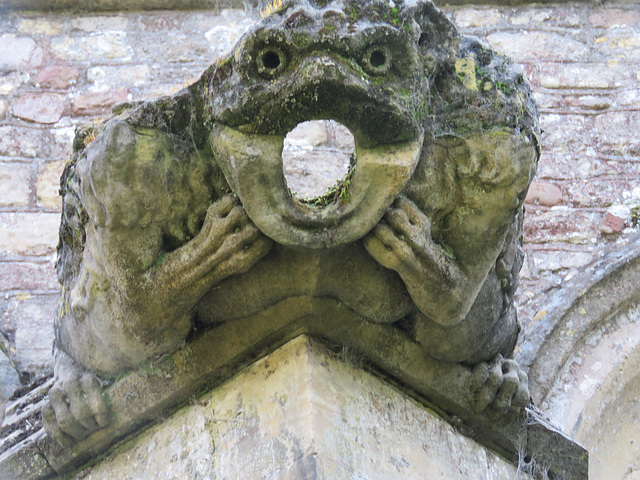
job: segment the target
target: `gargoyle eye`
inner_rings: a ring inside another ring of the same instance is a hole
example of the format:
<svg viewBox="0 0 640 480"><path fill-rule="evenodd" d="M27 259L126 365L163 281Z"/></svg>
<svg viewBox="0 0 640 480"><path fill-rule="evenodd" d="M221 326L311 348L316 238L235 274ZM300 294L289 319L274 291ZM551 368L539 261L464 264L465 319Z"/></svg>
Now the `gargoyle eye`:
<svg viewBox="0 0 640 480"><path fill-rule="evenodd" d="M278 74L283 70L286 58L283 52L278 48L270 46L262 50L257 57L257 65L258 73L264 76L272 77Z"/></svg>
<svg viewBox="0 0 640 480"><path fill-rule="evenodd" d="M389 69L391 65L391 53L385 46L379 45L373 45L368 48L365 53L362 60L363 66L370 74L385 74Z"/></svg>

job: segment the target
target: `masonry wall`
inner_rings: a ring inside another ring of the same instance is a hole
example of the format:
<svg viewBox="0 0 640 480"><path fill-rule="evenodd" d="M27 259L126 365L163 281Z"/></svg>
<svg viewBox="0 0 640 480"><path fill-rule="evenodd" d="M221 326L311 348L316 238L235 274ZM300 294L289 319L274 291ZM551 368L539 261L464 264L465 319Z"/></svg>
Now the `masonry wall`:
<svg viewBox="0 0 640 480"><path fill-rule="evenodd" d="M171 94L198 77L202 70L233 45L238 36L259 16L252 8L213 11L172 11L113 14L78 14L0 13L0 330L8 339L8 348L16 365L26 376L38 376L49 371L54 312L59 290L54 267L60 209L57 180L69 155L75 125L106 116L114 103ZM541 118L543 152L536 181L528 199L525 239L527 256L518 297L520 317L526 331L545 315L545 302L549 294L591 264L612 247L623 245L638 226L640 157L640 1L599 5L579 4L509 7L445 7L446 11L464 32L479 37L523 65L535 90Z"/></svg>

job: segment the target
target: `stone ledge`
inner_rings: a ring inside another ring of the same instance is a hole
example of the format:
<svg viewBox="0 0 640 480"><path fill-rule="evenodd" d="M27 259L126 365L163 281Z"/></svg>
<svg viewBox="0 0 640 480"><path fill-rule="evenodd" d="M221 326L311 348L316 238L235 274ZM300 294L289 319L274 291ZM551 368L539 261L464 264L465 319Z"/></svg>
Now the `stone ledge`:
<svg viewBox="0 0 640 480"><path fill-rule="evenodd" d="M64 10L76 12L81 11L120 11L143 10L180 10L226 8L231 7L244 8L246 4L255 6L259 1L253 0L244 1L240 0L0 0L0 10L7 9L13 10L56 11ZM588 3L600 5L598 0L575 0L571 2L551 0L438 0L434 2L437 6L454 5L478 5L511 6L530 4L577 3Z"/></svg>
<svg viewBox="0 0 640 480"><path fill-rule="evenodd" d="M41 431L5 452L0 458L0 480L19 478L26 480L47 478L52 472L63 473L72 471L109 450L112 446L183 406L185 401L222 383L244 367L263 357L299 335L305 334L344 351L388 380L394 382L473 439L517 465L519 458L535 458L553 473L556 480L581 480L587 478L587 452L549 424L536 412L527 409L521 416L500 418L474 414L468 387L471 382L471 371L464 366L438 362L425 355L420 347L393 326L375 325L354 317L347 309L340 315L329 315L326 301L305 297L295 297L284 301L257 315L225 324L203 334L172 355L164 356L113 384L107 392L114 411L119 412L108 427L93 433L70 450L63 450ZM31 464L42 465L42 472L24 467ZM283 318L297 318L295 322L285 322ZM317 313L310 316L305 314L310 311ZM24 471L34 471L25 477Z"/></svg>

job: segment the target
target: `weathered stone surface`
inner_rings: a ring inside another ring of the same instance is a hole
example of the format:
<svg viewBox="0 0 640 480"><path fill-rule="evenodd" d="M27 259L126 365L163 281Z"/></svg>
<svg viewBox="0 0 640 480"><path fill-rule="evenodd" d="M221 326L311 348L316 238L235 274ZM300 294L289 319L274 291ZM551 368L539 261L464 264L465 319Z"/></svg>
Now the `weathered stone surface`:
<svg viewBox="0 0 640 480"><path fill-rule="evenodd" d="M31 35L56 35L62 32L64 28L64 24L60 21L41 18L25 18L20 20L17 28L19 33Z"/></svg>
<svg viewBox="0 0 640 480"><path fill-rule="evenodd" d="M581 109L601 111L610 108L612 105L612 101L607 97L602 96L584 95L585 96L567 97L565 99L566 105L570 107L576 107Z"/></svg>
<svg viewBox="0 0 640 480"><path fill-rule="evenodd" d="M538 271L546 272L547 271L555 272L561 270L566 270L574 268L579 269L590 263L593 259L593 254L586 252L574 252L565 250L558 256L558 252L548 251L536 251L534 258L535 266Z"/></svg>
<svg viewBox="0 0 640 480"><path fill-rule="evenodd" d="M562 207L555 207L555 210L535 211L529 213L524 229L525 235L529 243L546 243L550 241L556 241L577 244L590 244L593 238L597 238L599 234L598 226L600 222L600 217L599 213L588 212Z"/></svg>
<svg viewBox="0 0 640 480"><path fill-rule="evenodd" d="M10 358L7 347L8 342L4 336L0 333L0 425L2 425L5 414L5 408L10 397L20 385L18 374Z"/></svg>
<svg viewBox="0 0 640 480"><path fill-rule="evenodd" d="M607 175L603 178L587 179L586 178L568 182L563 187L563 193L567 203L577 207L583 207L590 208L597 207L604 208L612 206L615 203L620 203L631 197L631 193L637 186L636 176L631 172L627 175Z"/></svg>
<svg viewBox="0 0 640 480"><path fill-rule="evenodd" d="M0 231L0 250L3 254L22 255L32 255L39 256L54 253L58 240L58 234L59 214L50 213L0 213L0 223L3 227Z"/></svg>
<svg viewBox="0 0 640 480"><path fill-rule="evenodd" d="M640 156L640 138L636 133L640 128L640 112L636 111L629 112L614 112L601 114L596 118L594 127L596 143L600 152L610 155L623 156Z"/></svg>
<svg viewBox="0 0 640 480"><path fill-rule="evenodd" d="M58 59L76 61L87 61L93 58L98 57L109 59L123 59L133 56L133 51L127 43L125 32L110 32L108 33L100 33L91 36L78 38L72 37L57 37L52 40L51 45L52 52Z"/></svg>
<svg viewBox="0 0 640 480"><path fill-rule="evenodd" d="M626 219L610 212L607 212L604 217L600 226L600 230L604 233L609 234L615 233L619 233L625 228Z"/></svg>
<svg viewBox="0 0 640 480"><path fill-rule="evenodd" d="M31 196L30 191L30 182L32 173L31 166L23 164L4 163L0 165L0 206L7 207L26 206L29 204Z"/></svg>
<svg viewBox="0 0 640 480"><path fill-rule="evenodd" d="M625 10L617 8L612 8L610 7L589 15L589 21L595 28L607 28L624 26L629 27L637 27L640 22L640 12L634 9Z"/></svg>
<svg viewBox="0 0 640 480"><path fill-rule="evenodd" d="M8 34L0 36L0 67L11 69L27 69L39 66L42 62L42 58L43 54L41 50L33 39L25 37L18 37Z"/></svg>
<svg viewBox="0 0 640 480"><path fill-rule="evenodd" d="M128 19L122 16L100 15L102 16L85 16L78 18L72 18L70 23L72 29L82 31L88 33L93 33L97 32L101 33L106 32L121 32L127 29Z"/></svg>
<svg viewBox="0 0 640 480"><path fill-rule="evenodd" d="M9 95L21 86L28 80L29 76L25 73L21 71L14 71L0 77L0 95Z"/></svg>
<svg viewBox="0 0 640 480"><path fill-rule="evenodd" d="M520 61L536 61L542 59L548 59L556 61L575 61L585 58L589 52L589 47L580 41L554 33L544 32L525 32L520 33L502 32L489 35L486 40L499 52Z"/></svg>
<svg viewBox="0 0 640 480"><path fill-rule="evenodd" d="M7 111L8 107L8 106L7 102L3 99L0 99L0 119L2 119Z"/></svg>
<svg viewBox="0 0 640 480"><path fill-rule="evenodd" d="M15 350L14 361L19 371L27 372L38 377L51 372L52 364L53 326L50 319L54 316L58 300L58 294L50 294L48 295L31 295L18 296L15 302L9 310L9 322L12 316L15 327L13 346Z"/></svg>
<svg viewBox="0 0 640 480"><path fill-rule="evenodd" d="M529 191L525 200L525 203L532 204L536 204L546 206L551 206L560 205L562 202L562 191L555 185L549 183L533 182L530 187Z"/></svg>
<svg viewBox="0 0 640 480"><path fill-rule="evenodd" d="M93 115L102 114L110 112L112 106L119 103L128 101L129 92L124 88L120 88L102 93L84 93L78 96L73 100L71 105L72 111L75 115Z"/></svg>
<svg viewBox="0 0 640 480"><path fill-rule="evenodd" d="M592 124L590 119L579 115L542 114L540 118L541 127L544 131L542 141L544 150L553 150L554 155L565 154L570 154L575 160L575 155L586 151L590 145L590 131ZM575 133L569 136L564 133L566 128Z"/></svg>
<svg viewBox="0 0 640 480"><path fill-rule="evenodd" d="M539 82L542 87L553 89L609 89L630 83L633 79L632 72L625 67L618 65L614 68L607 65L597 64L576 63L572 64L552 64L541 67L540 78Z"/></svg>
<svg viewBox="0 0 640 480"><path fill-rule="evenodd" d="M12 112L14 116L29 121L46 124L55 123L61 118L65 108L64 96L56 94L40 93L38 94L24 94L17 98L12 105Z"/></svg>
<svg viewBox="0 0 640 480"><path fill-rule="evenodd" d="M594 42L593 49L597 52L608 58L622 58L628 61L632 61L640 59L640 32L632 29L621 29L614 30L596 38Z"/></svg>
<svg viewBox="0 0 640 480"><path fill-rule="evenodd" d="M33 83L38 87L49 87L59 89L66 89L77 83L80 73L78 69L74 67L65 65L50 65L52 66L47 66L38 71L38 74L33 79Z"/></svg>
<svg viewBox="0 0 640 480"><path fill-rule="evenodd" d="M51 262L40 263L28 262L0 262L0 291L4 292L17 290L28 291L58 291L59 287L54 266Z"/></svg>
<svg viewBox="0 0 640 480"><path fill-rule="evenodd" d="M0 155L12 157L26 157L35 158L40 150L40 144L42 136L40 131L30 128L6 126L0 126Z"/></svg>
<svg viewBox="0 0 640 480"><path fill-rule="evenodd" d="M517 473L515 467L462 435L427 409L370 374L338 359L315 342L299 337L242 372L227 383L200 397L165 421L132 441L119 453L109 456L107 460L83 471L76 478L91 480L132 477L192 478L295 479L339 479L357 478L363 480L393 478L432 480L443 478L458 480L481 478L489 480L511 480ZM523 479L532 477L520 473Z"/></svg>
<svg viewBox="0 0 640 480"><path fill-rule="evenodd" d="M490 8L486 9L467 9L456 11L454 15L454 21L457 26L461 28L480 27L498 24L502 19L502 13L495 9Z"/></svg>
<svg viewBox="0 0 640 480"><path fill-rule="evenodd" d="M521 11L509 17L510 24L521 26L528 26L533 23L535 24L552 23L548 21L555 19L555 12L550 9L538 9L531 11Z"/></svg>
<svg viewBox="0 0 640 480"><path fill-rule="evenodd" d="M39 206L49 209L59 210L61 207L61 198L59 193L60 185L60 180L66 161L59 161L45 164L38 176L36 184L36 197Z"/></svg>
<svg viewBox="0 0 640 480"><path fill-rule="evenodd" d="M147 65L135 65L133 66L116 67L104 66L99 66L93 67L87 70L87 80L91 83L95 84L99 90L113 90L124 84L139 86L149 82L151 74L151 68Z"/></svg>

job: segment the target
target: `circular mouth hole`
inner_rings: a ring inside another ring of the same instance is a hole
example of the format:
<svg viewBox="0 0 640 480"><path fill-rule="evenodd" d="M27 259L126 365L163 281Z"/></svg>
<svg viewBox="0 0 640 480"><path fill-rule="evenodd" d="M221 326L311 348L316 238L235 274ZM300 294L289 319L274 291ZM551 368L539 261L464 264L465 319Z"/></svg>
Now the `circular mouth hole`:
<svg viewBox="0 0 640 480"><path fill-rule="evenodd" d="M385 53L381 50L375 50L371 53L370 57L369 62L371 66L375 68L379 68L385 65L386 61L386 57Z"/></svg>
<svg viewBox="0 0 640 480"><path fill-rule="evenodd" d="M348 203L350 199L349 189L356 164L355 139L347 127L334 120L303 121L286 135L282 155L285 181L294 198L303 203L320 207L336 202Z"/></svg>
<svg viewBox="0 0 640 480"><path fill-rule="evenodd" d="M280 65L281 61L280 57L278 53L274 51L267 51L262 54L261 61L265 69L269 70L273 70L277 69Z"/></svg>

